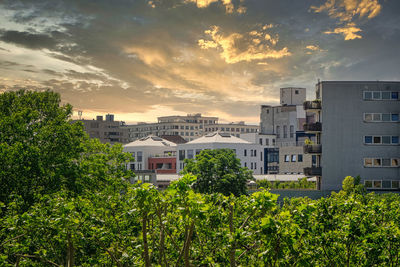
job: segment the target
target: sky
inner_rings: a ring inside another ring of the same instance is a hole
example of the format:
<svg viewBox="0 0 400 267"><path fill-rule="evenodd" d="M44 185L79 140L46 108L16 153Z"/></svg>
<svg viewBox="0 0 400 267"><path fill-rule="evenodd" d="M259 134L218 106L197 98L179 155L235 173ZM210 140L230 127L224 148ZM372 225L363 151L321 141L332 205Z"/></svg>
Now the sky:
<svg viewBox="0 0 400 267"><path fill-rule="evenodd" d="M316 80L377 80L400 81L400 0L162 0L99 0L95 1L73 0L1 0L0 5L0 93L10 90L26 89L33 90L51 90L60 93L63 102L72 104L75 111L82 110L84 118L91 119L99 114L114 113L116 119L129 123L142 122L154 122L159 116L201 113L206 116L218 116L222 122L244 121L250 124L259 124L260 105L279 105L279 87L307 87L307 99L314 99Z"/></svg>

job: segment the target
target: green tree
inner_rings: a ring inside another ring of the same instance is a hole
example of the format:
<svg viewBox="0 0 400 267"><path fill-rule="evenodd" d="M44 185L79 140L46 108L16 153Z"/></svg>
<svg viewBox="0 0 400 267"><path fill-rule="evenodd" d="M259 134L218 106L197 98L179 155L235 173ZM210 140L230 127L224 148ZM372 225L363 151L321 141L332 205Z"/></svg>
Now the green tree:
<svg viewBox="0 0 400 267"><path fill-rule="evenodd" d="M195 190L201 193L221 193L225 195L233 194L236 196L247 194L247 182L253 179L252 172L246 168L241 167L240 160L236 156L233 150L229 149L217 149L213 150L204 150L193 159L186 159L185 161L186 165L182 173L191 173L197 177L193 187Z"/></svg>

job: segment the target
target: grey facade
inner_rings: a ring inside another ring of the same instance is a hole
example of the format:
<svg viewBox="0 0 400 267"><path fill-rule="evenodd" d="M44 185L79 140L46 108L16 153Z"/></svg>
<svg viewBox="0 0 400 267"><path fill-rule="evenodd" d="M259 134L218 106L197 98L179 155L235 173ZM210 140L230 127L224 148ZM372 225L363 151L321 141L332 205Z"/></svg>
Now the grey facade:
<svg viewBox="0 0 400 267"><path fill-rule="evenodd" d="M95 120L84 120L86 119L78 120L74 120L73 122L79 121L83 123L85 132L89 135L90 138L97 138L103 143L112 143L110 144L119 143L129 143L128 134L128 129L123 126L125 122L118 121L114 121L114 114L107 114L105 120L103 120L103 116L97 116Z"/></svg>
<svg viewBox="0 0 400 267"><path fill-rule="evenodd" d="M399 140L400 128L399 118L400 106L399 98L400 90L400 82L347 82L323 81L316 84L316 95L320 102L320 109L313 107L321 124L319 126L311 123L307 126L307 130L318 132L317 144L322 145L322 153L318 158L316 168L310 171L318 172L320 166L322 177L320 182L322 190L340 190L343 179L347 176L360 176L367 188L375 190L399 190L400 172L399 164L400 152Z"/></svg>

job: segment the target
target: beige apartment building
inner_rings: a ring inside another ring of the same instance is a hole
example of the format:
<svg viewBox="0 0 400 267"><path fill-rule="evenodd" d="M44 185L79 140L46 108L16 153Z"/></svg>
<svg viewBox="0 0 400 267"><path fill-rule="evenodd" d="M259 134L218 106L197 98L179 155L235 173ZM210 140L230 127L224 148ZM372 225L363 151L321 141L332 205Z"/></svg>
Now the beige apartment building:
<svg viewBox="0 0 400 267"><path fill-rule="evenodd" d="M198 113L196 114L189 114L185 116L169 116L159 117L157 123L140 123L132 125L125 125L124 127L128 129L129 135L129 140L132 141L151 135L161 136L172 135L180 135L187 141L191 141L211 132L218 131L225 133L228 133L237 137L242 133L258 132L259 126L257 125L247 125L243 122L236 123L222 124L218 124L218 117L205 117Z"/></svg>

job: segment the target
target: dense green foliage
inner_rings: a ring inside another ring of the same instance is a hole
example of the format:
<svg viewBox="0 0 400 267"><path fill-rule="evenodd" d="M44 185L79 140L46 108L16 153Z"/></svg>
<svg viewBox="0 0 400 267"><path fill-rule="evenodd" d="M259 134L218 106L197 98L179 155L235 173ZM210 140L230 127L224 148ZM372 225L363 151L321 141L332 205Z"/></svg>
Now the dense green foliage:
<svg viewBox="0 0 400 267"><path fill-rule="evenodd" d="M316 189L316 185L315 181L308 181L306 177L305 177L303 178L302 178L297 181L275 181L261 180L257 180L257 185L260 189L260 187L267 189L306 189L311 190Z"/></svg>
<svg viewBox="0 0 400 267"><path fill-rule="evenodd" d="M76 264L85 266L102 265L131 266L149 265L222 266L232 265L280 266L398 266L400 253L400 197L395 194L360 194L353 191L334 192L331 197L318 200L299 198L284 201L281 206L277 205L277 196L265 191L259 191L248 196L243 195L239 197L196 193L190 188L196 178L187 174L164 191L159 191L149 184L139 184L127 187L123 195L113 186L107 186L104 190L71 198L62 192L44 196L26 212L19 212L19 198L3 208L0 221L0 265L40 266Z"/></svg>
<svg viewBox="0 0 400 267"><path fill-rule="evenodd" d="M196 191L202 193L221 193L227 196L231 194L238 196L243 194L247 194L247 182L253 179L252 172L246 168L241 167L240 161L232 149L215 149L213 150L203 150L193 159L186 159L185 162L186 165L182 173L190 173L198 177L193 186Z"/></svg>
<svg viewBox="0 0 400 267"><path fill-rule="evenodd" d="M400 246L400 197L396 194L366 194L355 178L347 177L343 183L344 190L329 197L316 200L305 198L286 199L282 205L277 205L277 196L265 190L249 195L239 194L235 196L226 192L202 194L192 189L197 180L192 174L187 174L164 191L160 191L150 184L130 184L125 181L133 175L125 167L125 163L131 160L129 155L123 152L121 147L104 145L95 140L87 140L80 125L67 125L68 116L61 111L69 107L59 107L59 97L49 92L41 93L18 92L3 94L0 98L2 102L1 135L1 178L2 201L0 205L0 266L212 266L399 266ZM30 105L39 110L42 103L55 104L43 114L62 114L60 120L49 115L27 122L23 122L24 106L28 111ZM222 153L221 159L231 162L231 153ZM203 170L219 171L223 175L222 169L208 167ZM27 105L17 98L32 100L31 104ZM75 135L78 140L76 145L69 137ZM63 155L53 154L52 149L59 151ZM51 145L47 139L62 147ZM205 155L210 155L215 152L207 151ZM224 166L236 168L235 164ZM65 147L60 140L66 140ZM77 150L62 151L69 148ZM13 138L13 126L16 130Z"/></svg>
<svg viewBox="0 0 400 267"><path fill-rule="evenodd" d="M68 105L60 106L61 100L58 94L51 92L33 92L20 90L16 92L7 92L0 95L0 159L1 163L0 174L0 201L6 204L11 201L11 197L15 195L20 197L26 208L33 204L40 195L53 193L64 190L73 195L82 194L89 189L101 188L114 179L120 179L132 176L124 167L125 161L130 158L129 154L123 154L121 146L111 146L102 144L96 140L89 140L84 131L81 123L71 123L69 119L72 113L72 107Z"/></svg>

